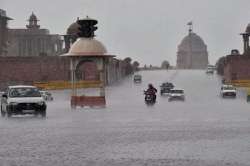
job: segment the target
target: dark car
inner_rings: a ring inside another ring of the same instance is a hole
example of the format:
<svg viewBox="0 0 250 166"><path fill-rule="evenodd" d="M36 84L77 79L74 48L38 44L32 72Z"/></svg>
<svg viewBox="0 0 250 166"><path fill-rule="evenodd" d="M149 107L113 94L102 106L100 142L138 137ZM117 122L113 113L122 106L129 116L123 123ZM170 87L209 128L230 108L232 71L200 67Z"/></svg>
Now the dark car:
<svg viewBox="0 0 250 166"><path fill-rule="evenodd" d="M166 83L162 83L162 85L160 87L160 94L162 95L167 94L167 96L170 92L172 88L173 90L174 86L173 83L167 82Z"/></svg>

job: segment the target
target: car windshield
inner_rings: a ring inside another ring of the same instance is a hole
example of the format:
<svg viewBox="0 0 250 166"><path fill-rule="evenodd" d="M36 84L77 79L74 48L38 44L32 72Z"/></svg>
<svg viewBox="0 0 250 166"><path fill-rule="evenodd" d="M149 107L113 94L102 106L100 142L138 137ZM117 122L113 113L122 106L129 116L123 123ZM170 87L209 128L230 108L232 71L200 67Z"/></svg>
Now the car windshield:
<svg viewBox="0 0 250 166"><path fill-rule="evenodd" d="M182 90L171 90L171 93L183 94L185 92Z"/></svg>
<svg viewBox="0 0 250 166"><path fill-rule="evenodd" d="M235 90L235 88L231 86L226 86L222 88L225 90Z"/></svg>
<svg viewBox="0 0 250 166"><path fill-rule="evenodd" d="M9 96L10 97L14 98L19 97L41 97L41 95L38 89L34 88L28 88L24 87L26 88L14 88L10 89Z"/></svg>
<svg viewBox="0 0 250 166"><path fill-rule="evenodd" d="M139 75L135 75L134 78L141 78L141 76Z"/></svg>

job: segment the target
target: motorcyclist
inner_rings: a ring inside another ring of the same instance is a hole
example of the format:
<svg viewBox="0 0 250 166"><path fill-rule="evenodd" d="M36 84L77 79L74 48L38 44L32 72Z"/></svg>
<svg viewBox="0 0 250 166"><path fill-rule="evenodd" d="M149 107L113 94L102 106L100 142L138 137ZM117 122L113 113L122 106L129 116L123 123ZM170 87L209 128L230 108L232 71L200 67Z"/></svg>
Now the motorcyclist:
<svg viewBox="0 0 250 166"><path fill-rule="evenodd" d="M156 101L156 96L157 90L152 84L148 84L148 88L145 92L145 94L148 94L153 95L154 101Z"/></svg>

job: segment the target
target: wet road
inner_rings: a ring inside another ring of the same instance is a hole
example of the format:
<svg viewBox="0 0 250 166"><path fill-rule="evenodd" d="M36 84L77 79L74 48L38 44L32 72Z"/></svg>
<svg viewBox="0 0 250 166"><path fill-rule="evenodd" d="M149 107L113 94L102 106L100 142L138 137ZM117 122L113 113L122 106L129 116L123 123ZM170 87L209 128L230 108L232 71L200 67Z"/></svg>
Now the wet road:
<svg viewBox="0 0 250 166"><path fill-rule="evenodd" d="M246 103L245 93L240 91L237 99L223 99L219 96L220 80L217 76L206 75L204 71L153 71L149 72L142 72L143 84L133 84L131 77L118 84L107 89L108 105L106 109L79 109L72 111L69 106L69 91L57 91L53 92L56 101L48 103L47 118L43 119L28 116L7 118L0 119L0 165L13 166L92 166L185 166L189 165L196 166L241 166L250 165L250 105ZM159 87L163 81L172 81L176 86L186 91L186 102L168 102L167 98L158 96L158 102L152 107L147 107L143 100L143 91L149 82Z"/></svg>

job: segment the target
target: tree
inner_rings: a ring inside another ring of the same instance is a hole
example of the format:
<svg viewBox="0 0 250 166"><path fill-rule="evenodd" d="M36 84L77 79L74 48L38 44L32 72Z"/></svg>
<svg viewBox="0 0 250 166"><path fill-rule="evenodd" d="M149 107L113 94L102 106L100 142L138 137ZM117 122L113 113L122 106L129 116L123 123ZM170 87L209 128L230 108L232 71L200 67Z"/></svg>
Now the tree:
<svg viewBox="0 0 250 166"><path fill-rule="evenodd" d="M129 75L133 73L133 68L132 63L131 65L132 59L129 57L128 57L123 60L123 61L125 69L125 75Z"/></svg>
<svg viewBox="0 0 250 166"><path fill-rule="evenodd" d="M220 75L223 75L224 73L224 68L226 64L226 57L223 57L219 58L219 59L216 64L217 69L217 73Z"/></svg>
<svg viewBox="0 0 250 166"><path fill-rule="evenodd" d="M140 66L139 62L135 61L134 61L132 65L134 70L137 71L139 70L139 66Z"/></svg>
<svg viewBox="0 0 250 166"><path fill-rule="evenodd" d="M132 60L130 57L126 57L123 61L127 63L127 64L131 64Z"/></svg>
<svg viewBox="0 0 250 166"><path fill-rule="evenodd" d="M170 65L170 63L168 61L164 60L161 65L161 68L164 69L169 69Z"/></svg>

